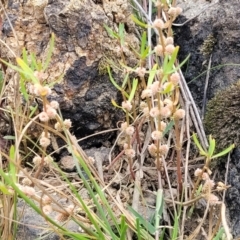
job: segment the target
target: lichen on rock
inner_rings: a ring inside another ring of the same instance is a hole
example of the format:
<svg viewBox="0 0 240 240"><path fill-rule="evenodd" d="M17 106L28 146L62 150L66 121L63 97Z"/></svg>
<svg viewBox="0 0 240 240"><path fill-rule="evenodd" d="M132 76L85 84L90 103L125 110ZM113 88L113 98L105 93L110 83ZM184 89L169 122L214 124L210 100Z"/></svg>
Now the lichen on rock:
<svg viewBox="0 0 240 240"><path fill-rule="evenodd" d="M225 148L234 143L238 147L240 147L240 110L239 112L240 106L240 79L235 84L217 93L213 99L211 99L207 105L207 110L204 122L206 129L207 133L212 135L216 140L216 145L217 149L221 150Z"/></svg>

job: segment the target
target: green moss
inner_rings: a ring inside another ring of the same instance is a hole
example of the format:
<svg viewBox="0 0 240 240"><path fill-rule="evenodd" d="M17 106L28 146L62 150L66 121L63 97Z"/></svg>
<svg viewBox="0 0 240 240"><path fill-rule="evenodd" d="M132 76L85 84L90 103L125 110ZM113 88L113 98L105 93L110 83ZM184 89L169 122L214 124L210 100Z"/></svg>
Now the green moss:
<svg viewBox="0 0 240 240"><path fill-rule="evenodd" d="M216 94L216 96L211 100L209 102L207 106L207 110L204 122L207 134L211 134L216 139L217 149L221 150L227 147L234 142L236 146L240 146L240 80L228 88Z"/></svg>

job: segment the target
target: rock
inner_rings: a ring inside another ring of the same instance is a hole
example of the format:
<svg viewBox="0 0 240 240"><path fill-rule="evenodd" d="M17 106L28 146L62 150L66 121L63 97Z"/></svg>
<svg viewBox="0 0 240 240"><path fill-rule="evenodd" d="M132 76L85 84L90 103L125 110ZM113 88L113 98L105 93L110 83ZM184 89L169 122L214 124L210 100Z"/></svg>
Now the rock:
<svg viewBox="0 0 240 240"><path fill-rule="evenodd" d="M207 70L210 55L212 52L212 63L211 67L216 67L210 73L209 86L207 92L207 98L210 99L219 91L224 88L237 81L240 75L240 68L237 66L229 66L232 64L239 64L240 60L239 50L240 51L239 39L240 35L239 26L239 20L240 10L236 6L236 1L232 0L226 1L222 0L216 1L204 1L200 0L192 1L186 1L180 0L179 2L183 9L183 13L178 19L178 23L182 22L195 16L205 8L204 12L186 24L182 27L175 27L174 29L176 36L175 40L176 44L180 46L180 60L185 59L188 54L191 54L190 60L183 69L183 72L187 82L192 82L188 85L192 91L193 96L200 108L202 107L203 94L205 83L206 73L200 77L198 76ZM207 53L204 49L204 44L206 49L206 42L213 39L212 50ZM228 66L221 66L225 64L229 64Z"/></svg>
<svg viewBox="0 0 240 240"><path fill-rule="evenodd" d="M117 40L110 37L106 31L104 25L116 31L120 22L124 22L126 31L124 53L127 60L125 64L133 67L138 62L131 48L138 49L139 41L134 32L134 24L130 18L131 12L131 8L127 0L100 3L92 0L61 0L47 1L43 0L41 1L24 1L20 4L13 1L9 2L8 11L9 16L19 40L17 43L6 18L3 24L3 39L13 51L20 53L24 45L28 51L36 54L39 60L45 61L49 48L48 44L51 31L55 34L56 38L54 51L48 72L48 82L53 83L63 76L63 80L54 85L52 99L58 100L64 118L69 118L73 121L73 126L72 130L78 138L110 128L115 127L118 120L122 119L123 116L118 109L114 108L111 102L111 98L120 103L121 99L121 93L110 83L106 67L110 60L114 79L119 82L122 80L122 73L114 66L118 66L121 55ZM99 147L115 134L113 133L106 133L84 141L82 145ZM8 59L13 57L8 50L3 48L1 51L1 57ZM8 97L10 102L13 98L9 92Z"/></svg>
<svg viewBox="0 0 240 240"><path fill-rule="evenodd" d="M19 214L19 220L21 224L19 224L17 232L17 236L16 240L31 240L40 238L50 240L58 240L62 238L53 231L51 231L51 229L44 218L33 209L27 205L24 201L20 199L18 202L17 206ZM64 227L70 231L75 232L79 232L79 225L75 222L73 220L69 220ZM49 216L54 219L57 215L56 212L52 212ZM67 205L63 202L67 200L66 199L58 200L58 202L61 204ZM39 205L38 202L37 205Z"/></svg>
<svg viewBox="0 0 240 240"><path fill-rule="evenodd" d="M231 64L239 64L240 60L240 48L239 41L240 35L239 22L240 10L235 6L240 1L230 0L226 1L220 0L214 5L210 7L214 2L198 0L194 1L179 1L184 10L182 17L178 18L181 23L196 15L203 9L206 8L203 13L186 24L182 27L175 27L174 31L176 35L175 39L177 45L180 45L180 58L181 62L190 52L191 57L188 63L183 69L184 75L189 84L193 97L201 110L204 91L206 74L200 77L197 77L207 69L211 53L212 55L212 63L211 67L216 67L210 71L209 86L207 92L207 99L211 99L215 95L220 101L221 109L217 109L220 114L218 119L216 113L209 112L208 116L212 114L215 118L216 128L213 134L224 137L223 147L233 141L239 144L239 131L237 126L240 120L237 114L238 112L237 107L240 102L239 99L238 88L235 88L233 93L230 94L228 87L237 81L240 75L240 70L239 66L231 66ZM233 153L229 168L228 183L232 186L227 190L226 199L226 203L228 210L231 229L235 239L240 238L240 217L239 208L240 190L239 181L240 177L239 158L239 146ZM225 168L225 164L222 163L217 166L221 174L221 180L224 180ZM212 102L210 110L219 108ZM220 96L225 94L229 94L225 99ZM213 133L210 126L208 134ZM228 88L224 92L220 93L220 90ZM217 141L223 140L219 137ZM227 64L229 66L221 66ZM214 118L212 122L214 125Z"/></svg>

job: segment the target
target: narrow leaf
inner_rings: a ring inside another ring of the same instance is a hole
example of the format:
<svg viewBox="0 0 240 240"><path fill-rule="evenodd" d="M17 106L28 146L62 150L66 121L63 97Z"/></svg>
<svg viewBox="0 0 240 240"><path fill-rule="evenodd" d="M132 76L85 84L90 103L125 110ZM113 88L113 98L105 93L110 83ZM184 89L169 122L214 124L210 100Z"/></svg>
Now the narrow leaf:
<svg viewBox="0 0 240 240"><path fill-rule="evenodd" d="M130 102L132 101L135 95L136 90L138 85L138 80L137 79L133 79L133 82L131 91L130 95L128 99Z"/></svg>
<svg viewBox="0 0 240 240"><path fill-rule="evenodd" d="M144 31L141 38L141 56L144 54L147 40L147 35L145 31Z"/></svg>
<svg viewBox="0 0 240 240"><path fill-rule="evenodd" d="M49 49L48 52L47 57L43 66L43 69L41 70L45 71L48 67L49 64L51 60L52 55L54 48L55 39L55 35L56 34L52 33L49 45Z"/></svg>
<svg viewBox="0 0 240 240"><path fill-rule="evenodd" d="M135 217L139 219L140 224L142 224L145 228L146 229L152 234L156 233L155 232L155 227L146 220L144 219L142 215L141 215L137 212L130 206L128 206L129 210Z"/></svg>
<svg viewBox="0 0 240 240"><path fill-rule="evenodd" d="M208 156L211 158L215 150L215 144L216 146L215 138L214 140L210 134L209 139L209 143Z"/></svg>
<svg viewBox="0 0 240 240"><path fill-rule="evenodd" d="M227 154L235 148L235 145L233 144L221 152L217 154L215 154L215 155L211 157L211 159L215 159L216 158L221 157Z"/></svg>
<svg viewBox="0 0 240 240"><path fill-rule="evenodd" d="M110 37L115 38L117 38L118 40L119 37L117 33L116 33L110 28L106 25L104 23L104 28L105 28Z"/></svg>
<svg viewBox="0 0 240 240"><path fill-rule="evenodd" d="M7 187L1 182L0 183L0 191L4 194L10 194Z"/></svg>
<svg viewBox="0 0 240 240"><path fill-rule="evenodd" d="M10 140L15 140L16 139L15 136L7 135L3 137L3 139Z"/></svg>
<svg viewBox="0 0 240 240"><path fill-rule="evenodd" d="M207 156L207 153L205 152L197 138L196 134L194 132L193 134L193 139L195 144L199 150L200 154L204 156Z"/></svg>
<svg viewBox="0 0 240 240"><path fill-rule="evenodd" d="M147 86L150 86L153 82L154 78L156 74L158 65L156 63L151 70L150 69L148 80Z"/></svg>
<svg viewBox="0 0 240 240"><path fill-rule="evenodd" d="M144 28L147 28L148 26L148 25L144 23L139 20L138 20L132 13L131 18L133 21L135 23L140 26Z"/></svg>

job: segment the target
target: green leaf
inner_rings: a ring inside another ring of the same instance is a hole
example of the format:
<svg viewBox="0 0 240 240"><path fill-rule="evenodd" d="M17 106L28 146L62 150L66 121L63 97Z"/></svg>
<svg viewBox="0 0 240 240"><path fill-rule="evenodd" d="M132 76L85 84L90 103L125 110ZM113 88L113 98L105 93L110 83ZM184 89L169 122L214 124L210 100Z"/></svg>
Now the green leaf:
<svg viewBox="0 0 240 240"><path fill-rule="evenodd" d="M214 140L210 134L209 138L209 142L208 157L210 157L211 158L215 150L215 144L216 146L215 138Z"/></svg>
<svg viewBox="0 0 240 240"><path fill-rule="evenodd" d="M49 49L48 52L47 57L43 66L43 69L41 70L45 71L48 67L49 64L51 60L52 55L54 48L55 39L55 35L56 34L52 33L49 45Z"/></svg>
<svg viewBox="0 0 240 240"><path fill-rule="evenodd" d="M147 40L147 35L145 31L144 31L141 38L141 49L140 53L141 51L141 55L142 57L145 51L146 44Z"/></svg>
<svg viewBox="0 0 240 240"><path fill-rule="evenodd" d="M106 25L104 23L104 28L105 28L110 37L114 38L119 39L119 37L117 33L116 33L110 28Z"/></svg>
<svg viewBox="0 0 240 240"><path fill-rule="evenodd" d="M222 240L222 237L224 233L225 232L223 227L221 227L218 232L217 235L212 239L215 240Z"/></svg>
<svg viewBox="0 0 240 240"><path fill-rule="evenodd" d="M122 88L123 90L126 86L128 81L129 75L129 71L125 76L125 77L122 84Z"/></svg>
<svg viewBox="0 0 240 240"><path fill-rule="evenodd" d="M174 125L174 121L172 119L168 124L163 133L163 137L164 136L172 129Z"/></svg>
<svg viewBox="0 0 240 240"><path fill-rule="evenodd" d="M4 84L4 80L3 73L0 69L0 94L2 92Z"/></svg>
<svg viewBox="0 0 240 240"><path fill-rule="evenodd" d="M235 148L235 145L233 144L231 145L227 148L221 152L217 154L215 154L215 155L211 157L211 159L215 159L216 158L221 157L227 154Z"/></svg>
<svg viewBox="0 0 240 240"><path fill-rule="evenodd" d="M39 107L37 103L35 107L31 106L30 107L31 113L30 111L29 118L31 118L32 117L38 108Z"/></svg>
<svg viewBox="0 0 240 240"><path fill-rule="evenodd" d="M36 55L33 53L30 54L31 60L31 68L33 71L38 70L36 71L41 71L41 67L40 69L38 63L37 65Z"/></svg>
<svg viewBox="0 0 240 240"><path fill-rule="evenodd" d="M111 99L111 102L113 106L118 108L123 109L122 107L118 105L114 99Z"/></svg>
<svg viewBox="0 0 240 240"><path fill-rule="evenodd" d="M115 87L116 88L120 91L128 98L129 98L129 95L116 83L111 74L110 68L108 65L107 68L110 80Z"/></svg>
<svg viewBox="0 0 240 240"><path fill-rule="evenodd" d="M18 64L21 68L23 70L23 74L28 76L33 82L35 84L39 83L38 79L34 76L34 73L32 69L20 58L16 58L16 60Z"/></svg>
<svg viewBox="0 0 240 240"><path fill-rule="evenodd" d="M124 46L124 36L125 38L124 33L124 25L125 24L121 23L119 25L118 33L120 40L120 45L123 46Z"/></svg>
<svg viewBox="0 0 240 240"><path fill-rule="evenodd" d="M120 232L120 240L124 240L127 239L127 238L126 234L127 230L128 227L126 223L126 219L125 216L121 216Z"/></svg>
<svg viewBox="0 0 240 240"><path fill-rule="evenodd" d="M7 135L3 137L3 139L10 140L15 140L16 139L15 136L9 135Z"/></svg>
<svg viewBox="0 0 240 240"><path fill-rule="evenodd" d="M142 224L146 230L147 230L152 234L156 233L155 232L155 227L151 224L145 219L144 219L142 215L141 215L137 212L130 206L128 206L129 211L137 218L139 219L140 224Z"/></svg>
<svg viewBox="0 0 240 240"><path fill-rule="evenodd" d="M138 85L138 79L135 79L134 77L133 82L131 92L128 99L130 102L132 101L135 95L136 90Z"/></svg>
<svg viewBox="0 0 240 240"><path fill-rule="evenodd" d="M23 48L22 55L23 60L27 65L28 63L28 61L27 52L25 48Z"/></svg>
<svg viewBox="0 0 240 240"><path fill-rule="evenodd" d="M157 71L158 64L155 64L152 68L149 73L148 81L147 85L148 87L152 84Z"/></svg>
<svg viewBox="0 0 240 240"><path fill-rule="evenodd" d="M179 226L177 213L176 215L175 213L174 222L174 223L172 235L171 239L173 240L177 240L178 238L178 234L179 228L178 230Z"/></svg>
<svg viewBox="0 0 240 240"><path fill-rule="evenodd" d="M29 95L26 88L26 84L22 75L20 78L20 91L22 94L25 100L28 102L29 98Z"/></svg>
<svg viewBox="0 0 240 240"><path fill-rule="evenodd" d="M2 183L4 182L0 182L0 190L2 193L8 195L6 194L10 194L7 187Z"/></svg>
<svg viewBox="0 0 240 240"><path fill-rule="evenodd" d="M170 55L172 56L167 56L165 57L169 60L166 66L165 65L165 69L163 69L164 74L169 74L173 68L175 62L177 58L177 55L179 50L179 46L176 46L172 54ZM169 59L170 57L170 61Z"/></svg>
<svg viewBox="0 0 240 240"><path fill-rule="evenodd" d="M155 213L155 230L157 230L163 213L163 205L164 201L163 196L163 191L162 189L158 189L157 194L156 206Z"/></svg>
<svg viewBox="0 0 240 240"><path fill-rule="evenodd" d="M11 145L9 152L10 163L9 164L9 174L11 177L13 182L16 183L17 178L16 175L16 167L14 163L15 161L15 149L14 145Z"/></svg>
<svg viewBox="0 0 240 240"><path fill-rule="evenodd" d="M139 20L138 20L132 13L131 18L133 21L135 23L140 26L144 28L147 28L148 26L148 25L144 23Z"/></svg>
<svg viewBox="0 0 240 240"><path fill-rule="evenodd" d="M207 153L205 152L197 138L196 134L194 132L193 134L193 139L195 144L199 150L200 154L204 156L207 156Z"/></svg>

